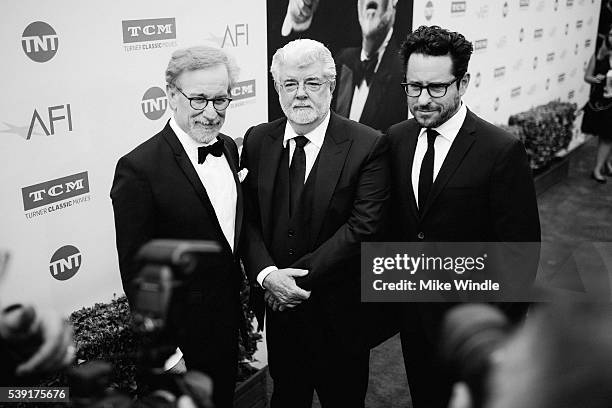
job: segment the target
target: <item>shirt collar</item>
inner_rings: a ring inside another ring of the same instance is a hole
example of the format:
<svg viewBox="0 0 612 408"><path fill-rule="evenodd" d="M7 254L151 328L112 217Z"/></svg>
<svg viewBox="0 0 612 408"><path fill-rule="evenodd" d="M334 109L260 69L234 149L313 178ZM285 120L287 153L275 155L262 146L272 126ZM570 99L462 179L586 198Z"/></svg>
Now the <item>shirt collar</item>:
<svg viewBox="0 0 612 408"><path fill-rule="evenodd" d="M393 33L393 28L391 28L387 34L383 42L377 51L377 57L378 59L377 64L375 70L377 70L383 55L387 47ZM361 50L360 59L361 61L365 61L367 59L367 55L363 49Z"/></svg>
<svg viewBox="0 0 612 408"><path fill-rule="evenodd" d="M460 107L456 113L450 118L445 122L439 126L433 129L437 131L439 135L443 137L452 143L456 137L464 122L467 112L467 108L465 104L461 101ZM427 128L422 128L419 137L425 133Z"/></svg>
<svg viewBox="0 0 612 408"><path fill-rule="evenodd" d="M324 120L314 129L310 132L305 134L304 135L310 142L318 148L321 149L328 126L330 121L331 111L328 112ZM287 142L291 139L298 135L293 129L287 120L285 127L283 142L283 148L287 147Z"/></svg>
<svg viewBox="0 0 612 408"><path fill-rule="evenodd" d="M185 150L190 158L195 158L197 161L197 151L198 147L210 145L216 142L218 138L216 138L209 143L208 144L199 142L195 140L180 128L174 116L172 116L169 122L170 127L174 132Z"/></svg>

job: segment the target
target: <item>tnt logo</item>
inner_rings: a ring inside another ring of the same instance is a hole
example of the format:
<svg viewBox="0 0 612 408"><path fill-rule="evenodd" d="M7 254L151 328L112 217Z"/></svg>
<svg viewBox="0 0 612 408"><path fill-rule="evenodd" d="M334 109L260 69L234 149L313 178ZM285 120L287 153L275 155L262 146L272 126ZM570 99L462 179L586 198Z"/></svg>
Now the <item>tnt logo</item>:
<svg viewBox="0 0 612 408"><path fill-rule="evenodd" d="M44 110L42 115L35 108L31 119L26 140L30 139L36 123L38 123L44 132L46 136L54 135L56 129L55 122L66 122L65 126L69 132L73 130L72 124L71 107L70 104L60 105L52 106L47 108L46 117Z"/></svg>
<svg viewBox="0 0 612 408"><path fill-rule="evenodd" d="M155 120L159 119L163 116L166 111L168 103L168 99L166 93L159 87L150 87L145 93L142 97L141 106L143 113L147 118L151 120Z"/></svg>
<svg viewBox="0 0 612 408"><path fill-rule="evenodd" d="M147 42L154 41L176 39L175 18L160 18L158 19L128 20L122 21L123 37L123 43Z"/></svg>
<svg viewBox="0 0 612 408"><path fill-rule="evenodd" d="M52 277L61 281L67 280L74 276L78 271L82 263L82 255L76 247L71 245L67 245L58 249L51 258L49 268Z"/></svg>
<svg viewBox="0 0 612 408"><path fill-rule="evenodd" d="M452 1L451 4L451 15L461 15L465 14L467 7L466 1Z"/></svg>
<svg viewBox="0 0 612 408"><path fill-rule="evenodd" d="M249 29L248 24L234 24L233 26L227 25L224 34L223 41L220 48L230 47L249 46Z"/></svg>
<svg viewBox="0 0 612 408"><path fill-rule="evenodd" d="M425 4L424 15L426 20L429 21L430 21L433 16L434 10L434 6L432 1L430 0Z"/></svg>
<svg viewBox="0 0 612 408"><path fill-rule="evenodd" d="M256 85L255 80L247 80L249 81L244 81L236 83L234 87L230 90L231 96L234 101L248 98L256 96Z"/></svg>
<svg viewBox="0 0 612 408"><path fill-rule="evenodd" d="M22 37L22 47L25 53L31 60L41 63L46 62L53 58L57 51L59 43L59 37L53 28L47 23L40 21L36 21L27 26L24 31Z"/></svg>
<svg viewBox="0 0 612 408"><path fill-rule="evenodd" d="M22 194L24 209L26 211L49 204L88 193L89 189L88 172L83 172L68 176L40 183L30 186L22 188Z"/></svg>

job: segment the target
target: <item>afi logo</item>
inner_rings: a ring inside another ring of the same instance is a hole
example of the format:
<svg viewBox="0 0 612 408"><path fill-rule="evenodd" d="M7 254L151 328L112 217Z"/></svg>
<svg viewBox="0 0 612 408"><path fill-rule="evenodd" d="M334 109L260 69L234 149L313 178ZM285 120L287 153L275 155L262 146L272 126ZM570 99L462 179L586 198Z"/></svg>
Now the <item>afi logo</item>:
<svg viewBox="0 0 612 408"><path fill-rule="evenodd" d="M557 11L559 6L559 0L555 0L554 3L554 11Z"/></svg>
<svg viewBox="0 0 612 408"><path fill-rule="evenodd" d="M503 6L502 9L502 15L504 18L507 17L507 16L509 12L509 6L507 1L505 1Z"/></svg>
<svg viewBox="0 0 612 408"><path fill-rule="evenodd" d="M160 18L158 19L131 20L123 21L122 20L123 38L124 45L126 43L143 42L176 39L175 18Z"/></svg>
<svg viewBox="0 0 612 408"><path fill-rule="evenodd" d="M451 6L451 14L464 14L466 11L467 6L466 5L466 1L452 1Z"/></svg>
<svg viewBox="0 0 612 408"><path fill-rule="evenodd" d="M430 0L425 4L424 15L426 20L429 21L432 19L434 11L434 6L432 1Z"/></svg>
<svg viewBox="0 0 612 408"><path fill-rule="evenodd" d="M500 98L498 97L496 97L494 103L494 111L498 111L498 110L500 106Z"/></svg>
<svg viewBox="0 0 612 408"><path fill-rule="evenodd" d="M150 87L145 93L142 98L141 105L143 113L148 119L152 120L156 120L162 117L166 111L168 103L168 99L166 93L161 88L157 87Z"/></svg>
<svg viewBox="0 0 612 408"><path fill-rule="evenodd" d="M49 268L52 277L61 281L69 279L77 273L82 263L82 256L79 250L75 246L67 245L58 249L51 258Z"/></svg>
<svg viewBox="0 0 612 408"><path fill-rule="evenodd" d="M47 117L43 117L35 108L31 119L26 140L31 138L35 123L38 123L44 132L46 136L55 135L55 122L62 121L66 121L68 131L72 131L72 120L70 103L65 105L60 105L52 106L47 108ZM46 125L45 120L47 120L48 126Z"/></svg>
<svg viewBox="0 0 612 408"><path fill-rule="evenodd" d="M524 28L521 28L519 32L519 42L522 42L524 38L525 33Z"/></svg>
<svg viewBox="0 0 612 408"><path fill-rule="evenodd" d="M535 70L537 68L538 64L538 58L539 57L535 56L533 62L533 69Z"/></svg>
<svg viewBox="0 0 612 408"><path fill-rule="evenodd" d="M26 211L49 204L88 193L89 189L88 172L84 172L52 180L22 188L22 192L24 211Z"/></svg>
<svg viewBox="0 0 612 408"><path fill-rule="evenodd" d="M22 47L26 55L33 61L41 63L46 62L53 58L57 51L59 43L59 37L53 28L47 23L40 21L36 21L27 26L22 35Z"/></svg>
<svg viewBox="0 0 612 408"><path fill-rule="evenodd" d="M227 24L224 34L223 41L220 48L225 48L226 46L237 47L244 45L245 46L249 46L249 33L248 24L236 24L232 27Z"/></svg>
<svg viewBox="0 0 612 408"><path fill-rule="evenodd" d="M230 91L231 96L234 101L248 98L256 96L256 87L255 80L249 80L236 83L234 87Z"/></svg>

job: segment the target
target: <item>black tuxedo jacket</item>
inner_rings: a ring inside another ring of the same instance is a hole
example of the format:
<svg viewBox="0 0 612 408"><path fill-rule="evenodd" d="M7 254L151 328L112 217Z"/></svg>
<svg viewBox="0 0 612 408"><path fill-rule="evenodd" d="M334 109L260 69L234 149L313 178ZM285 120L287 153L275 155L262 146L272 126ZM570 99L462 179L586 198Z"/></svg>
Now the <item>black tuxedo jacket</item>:
<svg viewBox="0 0 612 408"><path fill-rule="evenodd" d="M239 292L241 275L237 253L242 227L243 201L241 187L237 177L238 153L234 140L225 135L219 135L224 141L224 154L234 175L237 191L235 243L233 251L225 238L207 193L190 160L168 123L163 130L120 159L117 165L111 193L115 218L117 245L121 275L125 291L132 302L131 282L138 274L138 266L133 259L139 248L151 239L214 240L222 245L222 253L211 256L204 256L197 269L186 280L185 291L174 297L184 312L186 308L189 313L182 313L172 323L180 333L178 342L185 353L187 364L191 364L186 352L190 347L192 341L199 354L191 357L191 363L214 353L214 349L207 349L206 344L216 345L231 343L227 337L223 339L223 333L233 333L237 326L239 315Z"/></svg>
<svg viewBox="0 0 612 408"><path fill-rule="evenodd" d="M384 206L389 194L388 180L387 147L385 140L379 132L353 121L348 120L330 112L331 118L318 159L312 213L310 251L290 267L307 269L309 274L296 280L299 286L312 292L311 296L301 307L311 308L314 319L323 325L331 327L348 344L355 345L362 322L360 316L360 242L374 239L380 231ZM242 166L249 169L244 185L247 213L243 246L245 267L252 284L257 287L256 278L259 272L266 267L275 264L268 250L272 239L271 213L275 178L283 148L282 144L286 119L281 119L251 128L245 135L242 156ZM257 315L262 322L263 312L260 308Z"/></svg>
<svg viewBox="0 0 612 408"><path fill-rule="evenodd" d="M405 76L396 40L392 38L389 42L378 68L373 77L366 102L359 122L385 132L390 126L406 119L408 110L406 96L400 84ZM337 69L337 75L335 93L333 101L333 108L336 113L345 117L349 116L354 92L353 73L360 62L361 48L347 48L339 51L336 61Z"/></svg>

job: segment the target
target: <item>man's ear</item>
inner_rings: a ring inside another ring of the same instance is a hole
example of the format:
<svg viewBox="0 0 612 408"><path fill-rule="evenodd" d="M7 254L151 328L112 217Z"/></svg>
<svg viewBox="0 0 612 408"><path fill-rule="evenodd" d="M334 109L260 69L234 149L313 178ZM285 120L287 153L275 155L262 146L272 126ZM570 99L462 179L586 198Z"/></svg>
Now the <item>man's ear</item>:
<svg viewBox="0 0 612 408"><path fill-rule="evenodd" d="M173 111L176 111L177 101L177 93L176 88L167 84L166 87L166 93L170 107Z"/></svg>
<svg viewBox="0 0 612 408"><path fill-rule="evenodd" d="M277 94L281 95L280 94L280 91L278 83L275 81L273 81L274 87L275 91L276 89Z"/></svg>
<svg viewBox="0 0 612 408"><path fill-rule="evenodd" d="M459 82L459 93L462 97L466 92L470 81L470 74L466 72Z"/></svg>
<svg viewBox="0 0 612 408"><path fill-rule="evenodd" d="M336 82L335 80L331 81L330 82L330 91L333 95L334 89L335 91Z"/></svg>

